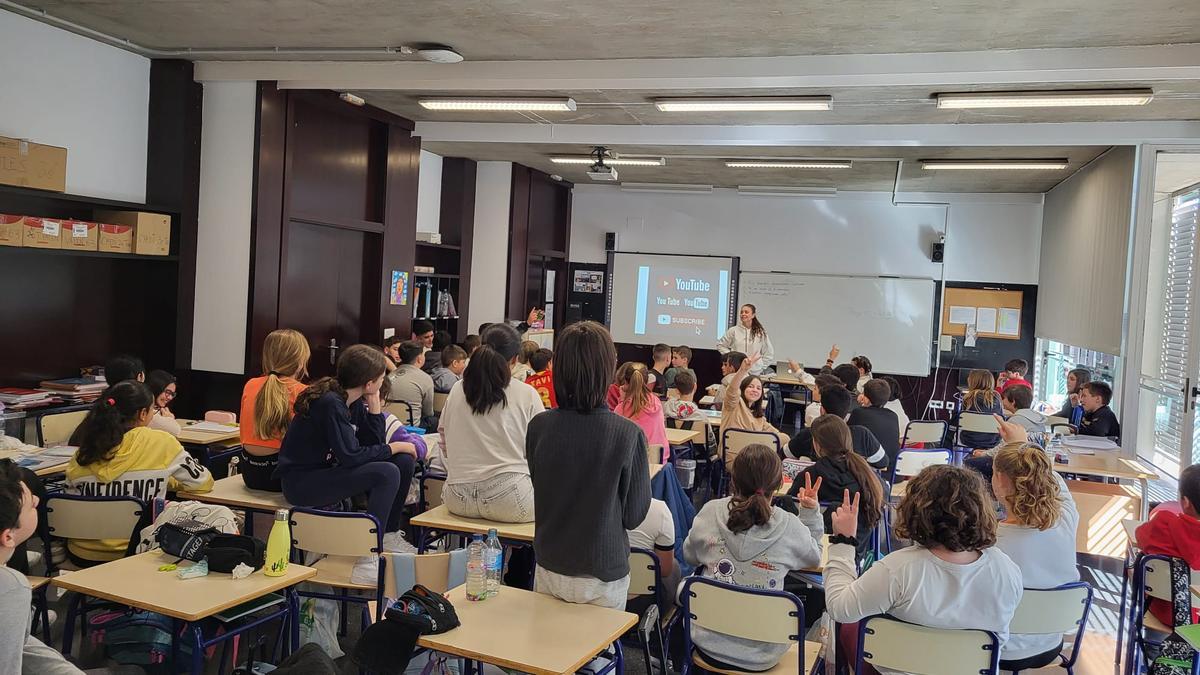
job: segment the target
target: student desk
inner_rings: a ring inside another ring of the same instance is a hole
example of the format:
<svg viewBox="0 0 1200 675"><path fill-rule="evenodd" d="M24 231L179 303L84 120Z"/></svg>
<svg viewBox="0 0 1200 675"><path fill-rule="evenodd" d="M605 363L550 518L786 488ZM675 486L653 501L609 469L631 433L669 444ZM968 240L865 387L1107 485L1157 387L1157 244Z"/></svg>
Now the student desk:
<svg viewBox="0 0 1200 675"><path fill-rule="evenodd" d="M567 603L552 596L506 586L495 596L480 602L469 602L465 596L465 585L449 590L447 596L456 609L461 625L445 633L420 636L418 646L473 660L537 675L554 675L576 672L637 623L637 615L627 612L590 605Z"/></svg>
<svg viewBox="0 0 1200 675"><path fill-rule="evenodd" d="M212 490L206 493L183 491L176 492L176 498L183 500L192 500L210 504L224 505L234 509L243 510L246 514L244 530L247 535L253 535L253 513L265 513L273 515L277 509L287 509L291 507L281 493L253 490L246 487L242 477L235 475L215 481Z"/></svg>
<svg viewBox="0 0 1200 675"><path fill-rule="evenodd" d="M193 657L191 673L203 673L203 657L207 647L238 634L238 629L210 639L204 639L198 622L224 610L286 588L289 595L293 586L317 575L317 569L290 563L284 576L268 577L260 570L245 579L233 579L230 574L212 573L204 577L182 580L173 572L159 572L158 567L176 560L156 550L61 575L52 579L51 584L84 596L98 598L139 609L158 612L173 618L180 624L191 624L183 636L192 643ZM73 599L67 625L64 652L70 653L70 636L73 632L73 613L77 599ZM284 603L268 620L287 615L290 603ZM251 629L255 622L239 628Z"/></svg>
<svg viewBox="0 0 1200 675"><path fill-rule="evenodd" d="M178 437L179 442L206 467L213 471L215 461L228 458L237 453L241 448L240 431L237 426L230 426L228 431L218 432L190 430L189 426L194 425L198 421L179 419L182 430Z"/></svg>
<svg viewBox="0 0 1200 675"><path fill-rule="evenodd" d="M690 429L672 428L668 427L666 430L666 437L670 446L685 445L696 441L703 442L704 438L704 429Z"/></svg>
<svg viewBox="0 0 1200 675"><path fill-rule="evenodd" d="M661 472L664 466L663 464L657 464L653 463L649 465L649 475L651 480L660 472Z"/></svg>
<svg viewBox="0 0 1200 675"><path fill-rule="evenodd" d="M410 524L418 529L417 537L419 552L425 553L425 529L431 529L444 532L463 534L488 534L489 529L496 529L499 539L523 543L531 543L534 538L534 523L504 523L458 516L451 513L445 505L440 505L410 519Z"/></svg>
<svg viewBox="0 0 1200 675"><path fill-rule="evenodd" d="M1068 464L1053 462L1054 470L1059 473L1069 473L1135 481L1140 485L1140 517L1143 521L1148 518L1148 480L1156 480L1160 477L1149 468L1136 461L1125 458L1120 455L1120 449L1112 450L1099 450L1093 455L1075 454L1064 448L1059 454L1067 456Z"/></svg>
<svg viewBox="0 0 1200 675"><path fill-rule="evenodd" d="M61 457L60 460L40 467L34 470L35 476L44 477L60 474L64 472L70 459L69 457ZM44 451L44 448L37 448L36 452L26 455L13 451L0 453L0 458L6 458L15 460L20 456L24 457L35 456Z"/></svg>

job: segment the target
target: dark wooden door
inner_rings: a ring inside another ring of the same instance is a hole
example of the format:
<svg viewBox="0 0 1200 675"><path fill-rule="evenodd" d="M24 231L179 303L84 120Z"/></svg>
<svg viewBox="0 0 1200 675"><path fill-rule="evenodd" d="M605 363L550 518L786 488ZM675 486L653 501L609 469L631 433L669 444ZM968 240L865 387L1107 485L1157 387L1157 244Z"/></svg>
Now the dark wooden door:
<svg viewBox="0 0 1200 675"><path fill-rule="evenodd" d="M362 318L372 311L377 300L363 289L372 287L364 279L375 267L364 265L367 249L375 235L365 232L292 220L288 227L285 260L286 264L280 297L280 326L297 329L306 336L312 349L309 371L313 378L334 374L333 363L341 350L364 339Z"/></svg>

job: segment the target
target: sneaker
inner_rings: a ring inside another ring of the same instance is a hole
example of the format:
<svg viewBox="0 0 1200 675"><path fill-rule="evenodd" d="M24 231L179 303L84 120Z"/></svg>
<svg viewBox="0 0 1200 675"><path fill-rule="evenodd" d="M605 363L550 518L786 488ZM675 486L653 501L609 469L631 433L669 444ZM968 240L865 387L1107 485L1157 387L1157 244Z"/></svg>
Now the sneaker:
<svg viewBox="0 0 1200 675"><path fill-rule="evenodd" d="M388 532L383 535L383 547L384 551L392 553L410 553L414 555L418 553L417 548L404 539L403 533L398 532Z"/></svg>
<svg viewBox="0 0 1200 675"><path fill-rule="evenodd" d="M356 584L369 585L374 586L378 584L379 560L377 556L365 556L357 559L353 566L350 578L351 582Z"/></svg>

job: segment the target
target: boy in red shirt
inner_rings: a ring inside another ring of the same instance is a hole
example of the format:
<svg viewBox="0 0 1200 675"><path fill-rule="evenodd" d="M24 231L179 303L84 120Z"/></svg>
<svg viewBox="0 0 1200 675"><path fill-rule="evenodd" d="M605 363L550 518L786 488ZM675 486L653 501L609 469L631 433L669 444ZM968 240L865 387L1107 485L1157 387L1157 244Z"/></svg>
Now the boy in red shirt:
<svg viewBox="0 0 1200 675"><path fill-rule="evenodd" d="M526 378L525 382L534 388L540 394L545 409L551 409L557 407L553 384L552 367L553 352L549 349L540 348L529 358L529 366L534 372Z"/></svg>
<svg viewBox="0 0 1200 675"><path fill-rule="evenodd" d="M997 377L997 391L1002 394L1008 387L1016 385L1022 385L1033 389L1033 385L1024 378L1028 370L1028 362L1022 359L1013 359L1006 363L1004 369Z"/></svg>
<svg viewBox="0 0 1200 675"><path fill-rule="evenodd" d="M1179 503L1182 513L1178 513L1164 505L1155 509L1149 521L1138 527L1134 535L1138 545L1146 554L1158 554L1181 558L1194 570L1200 569L1200 521L1196 507L1200 504L1200 464L1185 468L1179 478ZM1166 626L1173 627L1172 605L1169 600L1152 599L1149 612ZM1196 621L1196 609L1193 609L1193 620Z"/></svg>

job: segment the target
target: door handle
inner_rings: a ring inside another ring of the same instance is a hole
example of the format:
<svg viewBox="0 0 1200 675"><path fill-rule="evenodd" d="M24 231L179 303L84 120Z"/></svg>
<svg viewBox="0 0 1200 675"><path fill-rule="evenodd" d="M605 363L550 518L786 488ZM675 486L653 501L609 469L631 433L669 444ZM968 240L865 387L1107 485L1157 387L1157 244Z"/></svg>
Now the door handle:
<svg viewBox="0 0 1200 675"><path fill-rule="evenodd" d="M328 348L329 348L329 355L330 365L336 365L337 352L339 348L336 338L331 338Z"/></svg>

